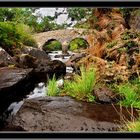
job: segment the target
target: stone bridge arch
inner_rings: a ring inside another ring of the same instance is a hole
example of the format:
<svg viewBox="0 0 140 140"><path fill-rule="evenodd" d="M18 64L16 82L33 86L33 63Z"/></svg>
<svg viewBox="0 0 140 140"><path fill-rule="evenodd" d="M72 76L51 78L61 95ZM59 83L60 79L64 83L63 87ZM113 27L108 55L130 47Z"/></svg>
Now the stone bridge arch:
<svg viewBox="0 0 140 140"><path fill-rule="evenodd" d="M77 38L82 38L86 40L88 43L86 36L85 34L84 36L84 33L85 29L65 29L61 30L58 30L45 32L36 34L33 36L37 43L39 48L42 49L42 46L49 40L50 40L54 39L59 41L63 45L64 42L69 42L74 39Z"/></svg>

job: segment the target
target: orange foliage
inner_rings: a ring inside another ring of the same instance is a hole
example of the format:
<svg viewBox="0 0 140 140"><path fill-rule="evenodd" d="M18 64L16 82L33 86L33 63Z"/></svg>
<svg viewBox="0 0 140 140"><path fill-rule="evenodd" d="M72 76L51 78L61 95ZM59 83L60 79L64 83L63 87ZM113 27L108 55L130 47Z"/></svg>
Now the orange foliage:
<svg viewBox="0 0 140 140"><path fill-rule="evenodd" d="M87 36L87 42L89 43L90 47L92 47L95 41L95 36L91 34L90 34L88 35Z"/></svg>
<svg viewBox="0 0 140 140"><path fill-rule="evenodd" d="M111 19L105 15L103 15L103 16L98 19L100 19L97 23L101 29L102 29L106 28L109 23L110 23Z"/></svg>
<svg viewBox="0 0 140 140"><path fill-rule="evenodd" d="M87 50L89 54L91 54L97 57L103 58L102 57L104 56L105 52L105 48L102 44L102 46L97 46L90 48Z"/></svg>
<svg viewBox="0 0 140 140"><path fill-rule="evenodd" d="M124 26L122 24L116 27L115 28L112 33L112 39L116 39L120 38L121 35L125 30Z"/></svg>
<svg viewBox="0 0 140 140"><path fill-rule="evenodd" d="M101 29L100 31L94 30L96 29L91 30L92 32L88 35L87 36L87 40L90 46L86 51L87 51L87 53L91 54L97 57L103 58L106 52L106 42L111 42L112 40L116 40L120 38L121 34L125 31L124 23L125 23L121 13L117 10L113 10L101 8L96 8L96 10L94 12L94 16L96 16L98 20L96 23Z"/></svg>
<svg viewBox="0 0 140 140"><path fill-rule="evenodd" d="M118 62L120 66L127 66L127 54L124 52L123 52L120 57L119 60L119 62Z"/></svg>

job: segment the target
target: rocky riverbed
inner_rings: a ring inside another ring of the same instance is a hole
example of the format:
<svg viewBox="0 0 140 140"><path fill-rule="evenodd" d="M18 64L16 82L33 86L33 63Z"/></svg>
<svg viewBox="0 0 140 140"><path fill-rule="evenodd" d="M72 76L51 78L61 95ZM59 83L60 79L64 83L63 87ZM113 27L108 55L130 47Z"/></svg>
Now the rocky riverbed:
<svg viewBox="0 0 140 140"><path fill-rule="evenodd" d="M27 55L20 55L17 59L14 58L12 62L20 68L4 67L0 68L0 72L1 74L0 79L1 83L0 87L1 95L1 106L3 106L3 109L1 109L1 131L25 131L29 132L44 131L50 132L51 131L60 131L89 132L98 132L119 131L122 127L125 120L132 120L132 117L139 117L136 109L126 108L115 104L121 98L106 87L103 87L99 89L95 89L94 94L97 99L96 103L92 104L78 101L72 98L64 96L65 97L48 97L46 92L47 84L46 84L48 76L51 76L54 72L58 77L58 84L59 82L63 83L63 78L71 79L74 72L77 72L76 62L87 55L84 53L78 54L70 52L69 51L69 55L65 55L60 51L56 51L48 54L47 57L42 55L37 55L37 57L31 55L36 53L30 53L32 51L26 50ZM133 111L133 116L129 113ZM30 65L27 64L30 59ZM31 57L28 56L29 53Z"/></svg>

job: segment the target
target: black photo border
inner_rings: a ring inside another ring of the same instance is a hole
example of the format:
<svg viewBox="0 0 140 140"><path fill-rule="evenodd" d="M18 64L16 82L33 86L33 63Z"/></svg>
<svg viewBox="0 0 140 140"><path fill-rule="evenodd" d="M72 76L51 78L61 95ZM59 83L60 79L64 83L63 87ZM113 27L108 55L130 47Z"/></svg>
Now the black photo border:
<svg viewBox="0 0 140 140"><path fill-rule="evenodd" d="M78 1L72 1L68 0L64 1L52 1L42 0L44 1L34 0L36 1L29 0L19 1L21 0L13 1L8 0L10 1L4 0L6 1L0 1L0 8L5 7L9 8L14 7L39 7L43 8L67 7L91 7L89 8L96 7L106 7L104 8L113 7L130 7L140 8L140 1L122 1L119 0L107 1L100 0L96 1L82 1L84 0ZM128 139L132 139L137 138L135 139L140 139L140 133L122 133L118 132L96 133L81 133L69 132L71 133L63 132L34 132L30 133L26 132L18 132L12 131L6 132L0 131L0 139L3 138L26 138L34 138L32 139L39 138L59 138L63 139L68 138L81 138L79 139L86 138L90 138L94 139L94 138L113 139L118 139L123 138Z"/></svg>

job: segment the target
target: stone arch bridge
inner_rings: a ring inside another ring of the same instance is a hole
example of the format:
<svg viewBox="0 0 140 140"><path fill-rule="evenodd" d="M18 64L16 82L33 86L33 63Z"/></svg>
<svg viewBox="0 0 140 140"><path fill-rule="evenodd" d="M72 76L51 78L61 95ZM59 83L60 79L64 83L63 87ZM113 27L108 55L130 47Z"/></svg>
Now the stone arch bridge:
<svg viewBox="0 0 140 140"><path fill-rule="evenodd" d="M64 29L62 30L58 30L45 32L36 34L33 36L37 43L39 48L42 49L42 46L48 41L52 39L55 39L61 42L62 46L63 44L65 41L68 42L69 42L75 38L82 38L86 40L88 43L87 38L85 32L87 31L84 29Z"/></svg>

